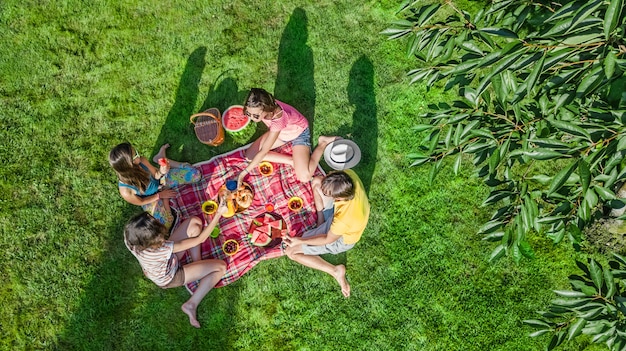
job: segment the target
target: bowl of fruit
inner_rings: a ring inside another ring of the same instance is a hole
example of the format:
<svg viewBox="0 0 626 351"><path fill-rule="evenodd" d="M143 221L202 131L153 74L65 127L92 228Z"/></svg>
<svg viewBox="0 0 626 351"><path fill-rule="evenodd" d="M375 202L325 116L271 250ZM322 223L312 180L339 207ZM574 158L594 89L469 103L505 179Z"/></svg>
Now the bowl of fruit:
<svg viewBox="0 0 626 351"><path fill-rule="evenodd" d="M259 172L264 176L269 176L273 173L274 169L272 163L267 161L262 161L258 166Z"/></svg>
<svg viewBox="0 0 626 351"><path fill-rule="evenodd" d="M303 207L303 202L302 198L296 196L289 199L288 203L288 207L291 211L295 212L299 212Z"/></svg>
<svg viewBox="0 0 626 351"><path fill-rule="evenodd" d="M202 205L202 209L203 213L208 214L206 215L211 215L215 213L217 211L218 205L215 201L209 200L207 201L205 201Z"/></svg>
<svg viewBox="0 0 626 351"><path fill-rule="evenodd" d="M223 252L228 256L231 256L237 253L239 249L239 244L236 240L232 239L228 239L230 240L226 240L223 244L222 247Z"/></svg>

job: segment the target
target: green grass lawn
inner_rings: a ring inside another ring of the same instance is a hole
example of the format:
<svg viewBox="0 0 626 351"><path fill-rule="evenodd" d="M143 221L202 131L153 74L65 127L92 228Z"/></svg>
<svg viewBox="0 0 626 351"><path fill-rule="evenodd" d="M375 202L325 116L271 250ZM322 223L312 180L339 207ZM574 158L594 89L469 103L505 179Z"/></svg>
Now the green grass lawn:
<svg viewBox="0 0 626 351"><path fill-rule="evenodd" d="M0 4L0 252L0 349L126 350L541 350L548 338L528 339L530 328L521 324L554 297L551 289L566 288L567 275L577 272L573 259L585 259L564 244L555 248L546 238L532 241L538 258L515 265L506 259L492 265L486 262L494 245L480 241L476 231L494 209L479 207L488 190L472 176L471 161L458 177L446 166L432 185L428 183L428 168L410 168L406 154L416 149L422 139L410 130L428 103L446 99L436 88L427 93L424 85L409 86L405 74L416 62L405 56L403 42L390 42L378 33L392 21L400 1L310 0L278 1L25 1L6 0ZM346 264L353 295L345 300L333 278L281 258L263 262L232 285L213 290L199 307L200 330L193 329L179 307L189 296L185 288L162 290L144 277L138 264L122 243L122 228L129 217L141 209L124 202L117 191L116 178L107 161L109 149L123 141L131 141L143 155L153 155L164 142L171 143L170 158L196 163L249 142L249 138L231 138L217 149L197 142L188 116L209 107L225 108L242 103L249 87L263 87L304 113L311 121L313 136L337 134L354 139L362 148L364 159L357 169L368 190L372 208L370 223L361 242L351 252L327 259ZM602 350L584 339L560 348L564 350Z"/></svg>

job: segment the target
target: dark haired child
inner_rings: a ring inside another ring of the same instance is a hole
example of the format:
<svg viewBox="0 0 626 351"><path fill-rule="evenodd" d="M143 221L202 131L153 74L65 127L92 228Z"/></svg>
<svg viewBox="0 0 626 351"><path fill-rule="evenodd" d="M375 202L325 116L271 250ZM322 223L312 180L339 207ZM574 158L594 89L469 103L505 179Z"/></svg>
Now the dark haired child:
<svg viewBox="0 0 626 351"><path fill-rule="evenodd" d="M179 185L197 182L201 177L200 171L188 164L167 159L167 165L161 165L158 170L144 157L139 155L138 151L129 143L125 142L114 147L109 154L109 163L118 176L118 188L123 199L132 204L140 206L151 214L168 228L172 226L174 218L169 206L169 198L175 197L176 193L171 188ZM160 158L166 158L166 150L170 144L164 144L153 160L156 164ZM164 184L164 190L160 187L162 180Z"/></svg>
<svg viewBox="0 0 626 351"><path fill-rule="evenodd" d="M293 107L276 99L268 92L260 88L252 88L249 93L244 104L244 113L254 122L262 122L270 129L256 140L246 151L246 158L251 161L238 177L238 184L240 185L244 177L258 165L262 160L278 163L288 164L294 167L296 178L302 182L310 181L323 154L324 147L333 141L335 137L320 136L317 142L323 146L319 152L311 154L311 136L307 119ZM291 141L293 147L291 156L271 151Z"/></svg>
<svg viewBox="0 0 626 351"><path fill-rule="evenodd" d="M199 329L200 325L196 317L197 306L211 289L216 285L226 272L226 264L221 260L211 259L201 260L200 244L205 241L216 226L221 216L226 210L226 206L222 203L211 222L203 230L201 218L193 217L184 221L173 230L169 239L167 228L151 214L144 212L131 218L125 227L124 236L126 246L138 260L146 277L162 288L172 288L181 286L200 279L198 287L191 297L181 306L182 311L187 314L191 325ZM188 249L193 262L182 266L180 260Z"/></svg>
<svg viewBox="0 0 626 351"><path fill-rule="evenodd" d="M346 278L346 269L344 265L333 265L318 256L324 254L337 254L350 250L360 239L369 220L370 206L362 182L354 171L348 170L331 172L324 177L315 177L312 184L318 219L318 227L306 232L300 237L284 237L287 247L286 253L289 258L299 263L326 273L334 277L338 282L345 297L350 297L350 286Z"/></svg>

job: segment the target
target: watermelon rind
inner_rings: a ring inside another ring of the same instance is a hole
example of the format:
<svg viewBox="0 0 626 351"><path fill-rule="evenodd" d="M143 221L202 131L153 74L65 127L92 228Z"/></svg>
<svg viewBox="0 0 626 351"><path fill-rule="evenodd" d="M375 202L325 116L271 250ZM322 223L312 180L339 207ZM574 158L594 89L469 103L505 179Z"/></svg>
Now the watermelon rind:
<svg viewBox="0 0 626 351"><path fill-rule="evenodd" d="M230 107L222 114L222 123L225 130L226 131L230 133L235 133L240 131L244 129L249 125L250 121L248 117L246 123L242 126L240 128L234 129L229 128L226 122L226 119L228 116L229 111L236 109L242 109L243 112L243 106L239 105L234 105Z"/></svg>

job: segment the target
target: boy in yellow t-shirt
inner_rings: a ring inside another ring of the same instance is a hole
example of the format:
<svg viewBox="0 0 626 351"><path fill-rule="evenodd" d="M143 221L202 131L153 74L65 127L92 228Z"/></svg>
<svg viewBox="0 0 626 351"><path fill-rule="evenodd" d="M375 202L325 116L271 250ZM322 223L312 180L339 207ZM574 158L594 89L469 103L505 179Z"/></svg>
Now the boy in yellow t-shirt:
<svg viewBox="0 0 626 351"><path fill-rule="evenodd" d="M344 265L332 265L318 256L329 253L336 254L349 250L359 241L368 221L370 210L369 202L362 183L356 173L351 170L330 172L326 177L317 177L313 179L312 184L316 208L318 216L318 227L308 231L301 237L288 237L284 239L288 247L286 253L290 259L309 267L328 273L335 278L341 287L343 296L350 297L350 286L345 276L346 272ZM333 207L325 208L325 204L332 200Z"/></svg>

